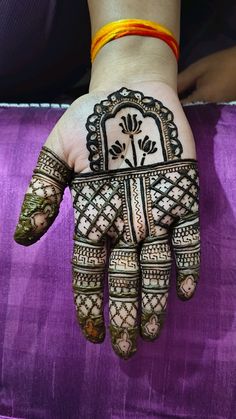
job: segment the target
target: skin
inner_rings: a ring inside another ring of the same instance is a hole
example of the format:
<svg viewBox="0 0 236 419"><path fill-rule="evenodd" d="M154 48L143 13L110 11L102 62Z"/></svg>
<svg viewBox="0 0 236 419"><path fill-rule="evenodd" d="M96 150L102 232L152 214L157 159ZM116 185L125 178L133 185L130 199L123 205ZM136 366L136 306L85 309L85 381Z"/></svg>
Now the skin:
<svg viewBox="0 0 236 419"><path fill-rule="evenodd" d="M206 102L213 102L232 101L236 99L236 47L232 47L215 53L201 59L192 64L179 74L178 79L178 93L184 98L180 101L184 104L191 102L203 101ZM191 90L191 94L187 93Z"/></svg>
<svg viewBox="0 0 236 419"><path fill-rule="evenodd" d="M110 86L119 88L125 82L132 82L135 78L135 82L154 81L162 82L170 86L176 91L177 75L177 64L173 53L168 46L162 41L158 39L135 36L127 36L109 43L104 46L97 55L92 67L92 74L90 86L90 91L103 89ZM95 0L88 0L89 9L90 11L92 35L100 28L107 23L121 19L133 18L150 20L161 24L167 27L173 34L178 42L179 40L180 6L180 0L149 0L145 2L141 0L121 0L118 2L115 0L102 0L98 2Z"/></svg>
<svg viewBox="0 0 236 419"><path fill-rule="evenodd" d="M172 112L183 150L181 158L186 159L196 159L196 154L193 136L189 125L184 113L177 94L177 65L175 57L171 49L162 41L157 39L134 36L128 36L109 43L100 50L93 64L89 93L76 100L58 122L47 139L45 146L52 151L76 173L87 173L91 171L86 140L88 133L86 125L89 116L93 113L95 105L100 103L110 95L123 87L136 91L141 91L145 97L151 96L161 102ZM122 0L118 2L114 0L89 0L89 6L93 33L107 22L130 17L153 20L164 25L172 31L178 40L179 34L179 26L180 4L178 0L151 0L144 2L140 0L135 1ZM136 351L137 326L135 322L129 332L111 325L111 332L113 348L119 355L126 359ZM83 308L78 296L78 305L81 311L79 321L83 329L85 336L93 342L100 342L104 339L105 333L103 322L101 318L86 319L86 304ZM162 312L159 317L146 318L147 330L155 335L159 330L162 324ZM117 124L113 124L111 136L120 139L121 127ZM155 135L154 126L150 125L148 132L145 131L143 139L148 134L153 141ZM49 187L47 198L50 203L54 199ZM132 141L127 144L126 152L131 155ZM122 158L117 163L116 170L120 169L123 163ZM129 108L125 108L124 115L126 116ZM156 164L154 159L150 164ZM30 187L27 193L31 193ZM165 300L163 306L165 311Z"/></svg>

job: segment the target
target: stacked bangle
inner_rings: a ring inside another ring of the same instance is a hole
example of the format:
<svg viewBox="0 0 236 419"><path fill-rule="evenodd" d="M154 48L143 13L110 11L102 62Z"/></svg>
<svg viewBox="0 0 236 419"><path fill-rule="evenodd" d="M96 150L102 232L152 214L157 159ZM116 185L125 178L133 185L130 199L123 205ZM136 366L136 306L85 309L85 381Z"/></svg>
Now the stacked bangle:
<svg viewBox="0 0 236 419"><path fill-rule="evenodd" d="M162 25L147 20L137 19L125 19L111 22L102 27L95 35L92 41L91 52L91 61L93 62L97 54L103 46L109 42L122 37L130 35L144 36L158 38L167 43L172 50L177 60L179 56L179 46L176 40L171 32L167 28Z"/></svg>

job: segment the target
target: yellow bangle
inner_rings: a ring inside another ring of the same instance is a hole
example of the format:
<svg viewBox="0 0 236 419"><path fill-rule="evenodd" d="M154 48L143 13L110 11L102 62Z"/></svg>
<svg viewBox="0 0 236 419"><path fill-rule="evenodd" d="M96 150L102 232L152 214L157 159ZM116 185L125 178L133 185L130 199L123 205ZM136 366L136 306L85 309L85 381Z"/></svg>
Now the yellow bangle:
<svg viewBox="0 0 236 419"><path fill-rule="evenodd" d="M113 40L126 36L131 35L146 36L158 38L162 40L167 43L172 50L175 55L177 60L179 56L179 46L176 40L171 32L165 27L161 25L147 20L137 19L124 19L113 22L110 22L97 31L92 41L91 50L91 61L93 62L97 54L102 47L107 43Z"/></svg>

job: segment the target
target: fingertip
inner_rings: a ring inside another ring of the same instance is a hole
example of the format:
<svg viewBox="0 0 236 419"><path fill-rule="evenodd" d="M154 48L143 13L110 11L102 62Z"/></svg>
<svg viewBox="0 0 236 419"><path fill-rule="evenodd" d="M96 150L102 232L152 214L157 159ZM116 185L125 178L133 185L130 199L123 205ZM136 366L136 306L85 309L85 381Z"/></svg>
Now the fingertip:
<svg viewBox="0 0 236 419"><path fill-rule="evenodd" d="M103 316L98 316L96 317L92 316L88 317L84 317L80 314L82 313L77 312L77 319L81 327L81 329L86 339L93 343L101 343L104 341L106 333L105 325Z"/></svg>
<svg viewBox="0 0 236 419"><path fill-rule="evenodd" d="M19 223L17 226L13 237L15 242L20 245L27 246L29 246L37 242L40 238L41 237L37 237L27 234L29 233L22 230L22 227Z"/></svg>
<svg viewBox="0 0 236 419"><path fill-rule="evenodd" d="M25 194L24 201L21 210L18 223L14 235L14 240L19 244L25 246L29 246L33 244L39 240L46 232L52 224L57 216L59 211L59 205L52 203L46 199L42 197L36 195L30 194Z"/></svg>
<svg viewBox="0 0 236 419"><path fill-rule="evenodd" d="M125 360L127 360L133 356L137 351L137 345L138 327L136 326L132 328L125 328L117 327L113 325L110 325L109 330L110 328L110 333L112 345L114 352L121 358Z"/></svg>
<svg viewBox="0 0 236 419"><path fill-rule="evenodd" d="M141 336L143 340L148 341L152 341L156 340L159 336L162 328L165 316L165 312L159 313L147 313L143 312L142 314L141 321Z"/></svg>
<svg viewBox="0 0 236 419"><path fill-rule="evenodd" d="M196 289L198 281L198 273L190 272L188 273L179 273L177 280L176 289L177 287L177 294L179 298L183 301L187 301L191 299L194 296Z"/></svg>

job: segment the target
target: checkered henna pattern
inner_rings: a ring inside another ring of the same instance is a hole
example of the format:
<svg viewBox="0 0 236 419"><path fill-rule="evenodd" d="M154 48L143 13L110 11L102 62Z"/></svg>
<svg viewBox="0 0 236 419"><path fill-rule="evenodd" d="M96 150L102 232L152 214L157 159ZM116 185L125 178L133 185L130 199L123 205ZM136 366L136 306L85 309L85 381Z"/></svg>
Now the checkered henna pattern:
<svg viewBox="0 0 236 419"><path fill-rule="evenodd" d="M48 229L57 215L65 187L69 185L73 201L75 224L72 264L73 274L73 292L78 322L86 338L94 343L102 343L106 332L103 314L104 273L108 265L109 306L111 343L116 354L124 359L130 358L137 351L137 337L140 332L144 340L153 341L159 336L166 312L172 258L171 247L175 256L177 268L177 293L180 299L187 300L192 297L198 280L200 260L200 247L198 195L199 191L197 160L182 158L183 150L172 112L156 99L123 87L95 105L86 122L87 135L86 142L89 170L85 173L73 173L69 166L47 147L43 147L27 193L25 197L14 238L19 244L29 245L38 240ZM107 253L107 239L111 244L111 253Z"/></svg>
<svg viewBox="0 0 236 419"><path fill-rule="evenodd" d="M158 101L141 93L122 88L94 107L94 113L89 116L86 127L88 131L87 142L91 172L84 174L75 174L70 186L74 204L76 249L81 246L86 255L84 263L73 263L76 279L74 283L75 297L79 321L87 338L94 342L102 340L105 332L103 319L102 296L103 283L102 278L105 267L105 240L109 236L113 245L109 260L109 302L111 339L114 351L125 360L137 351L136 342L140 324L142 337L146 340L155 340L159 335L165 315L168 294L171 265L171 235L178 269L177 291L180 298L189 299L192 295L197 282L199 266L198 181L197 163L193 160L181 159L182 148L173 119L173 114ZM87 263L94 245L102 257L95 258L93 267ZM137 316L141 293L141 322ZM91 326L88 332L87 322ZM87 280L83 282L85 273Z"/></svg>

